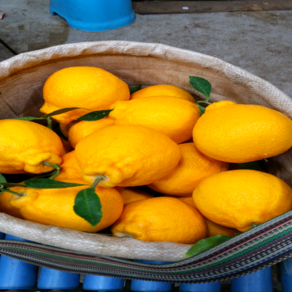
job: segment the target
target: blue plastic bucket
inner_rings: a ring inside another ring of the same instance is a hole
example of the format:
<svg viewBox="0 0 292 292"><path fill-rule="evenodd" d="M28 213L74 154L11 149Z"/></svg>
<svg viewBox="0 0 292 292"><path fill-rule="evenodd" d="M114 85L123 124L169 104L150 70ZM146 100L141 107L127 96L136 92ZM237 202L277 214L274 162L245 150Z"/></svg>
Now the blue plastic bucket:
<svg viewBox="0 0 292 292"><path fill-rule="evenodd" d="M70 27L85 31L104 31L118 28L129 25L135 21L135 14L132 8L132 4L131 0L50 0L50 13L53 15L57 14L65 19Z"/></svg>

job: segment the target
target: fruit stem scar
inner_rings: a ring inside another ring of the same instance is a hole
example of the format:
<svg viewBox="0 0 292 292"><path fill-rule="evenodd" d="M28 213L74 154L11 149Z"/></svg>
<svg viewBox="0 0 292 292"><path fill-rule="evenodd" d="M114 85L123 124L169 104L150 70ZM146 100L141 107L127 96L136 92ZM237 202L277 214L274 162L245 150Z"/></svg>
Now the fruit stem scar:
<svg viewBox="0 0 292 292"><path fill-rule="evenodd" d="M95 180L94 183L89 187L91 188L95 188L98 184L99 182L105 178L107 177L104 175L98 175Z"/></svg>
<svg viewBox="0 0 292 292"><path fill-rule="evenodd" d="M260 225L260 223L254 223L256 222L252 223L251 222L251 227L254 228Z"/></svg>
<svg viewBox="0 0 292 292"><path fill-rule="evenodd" d="M57 176L59 175L61 168L58 164L52 164L48 162L44 161L43 163L42 161L42 164L47 166L52 167L56 169L56 173L54 174L50 177L49 178L49 179L53 179Z"/></svg>
<svg viewBox="0 0 292 292"><path fill-rule="evenodd" d="M19 196L17 197L22 197L26 195L23 193L19 193L9 190L11 189L6 189L5 191L13 194Z"/></svg>

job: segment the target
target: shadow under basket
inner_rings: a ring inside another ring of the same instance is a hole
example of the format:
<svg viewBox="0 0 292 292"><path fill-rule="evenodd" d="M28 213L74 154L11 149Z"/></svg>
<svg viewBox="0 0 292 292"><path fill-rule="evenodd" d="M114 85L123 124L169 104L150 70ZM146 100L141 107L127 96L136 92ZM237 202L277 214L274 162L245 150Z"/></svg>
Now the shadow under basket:
<svg viewBox="0 0 292 292"><path fill-rule="evenodd" d="M288 212L237 236L197 256L187 258L183 257L190 245L167 242L145 242L129 238L118 238L102 235L82 232L30 222L0 213L0 232L23 238L31 242L22 242L15 246L9 241L0 240L0 253L43 266L72 272L96 275L117 276L126 279L137 279L181 283L198 283L215 282L237 277L275 264L291 256L292 242L292 212ZM189 76L200 76L210 81L213 87L210 100L213 102L225 99L244 104L259 104L279 111L292 119L292 100L281 91L266 81L224 61L210 56L161 44L128 42L124 41L104 41L100 42L88 42L62 45L18 55L0 63L0 119L27 116L40 116L39 108L43 105L42 88L47 78L56 71L71 66L94 66L102 68L116 75L130 85L142 84L144 86L159 84L171 84L187 90L198 100L202 97L189 85ZM291 167L292 149L281 155L268 159L268 172L274 174L292 186L292 171ZM154 265L144 262L133 260L163 261L168 263Z"/></svg>

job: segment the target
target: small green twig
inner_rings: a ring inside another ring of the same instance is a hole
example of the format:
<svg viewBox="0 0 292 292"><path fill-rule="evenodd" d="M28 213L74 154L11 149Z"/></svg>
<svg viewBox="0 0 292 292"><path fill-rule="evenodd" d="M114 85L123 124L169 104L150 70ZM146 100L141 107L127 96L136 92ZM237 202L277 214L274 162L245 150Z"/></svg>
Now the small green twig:
<svg viewBox="0 0 292 292"><path fill-rule="evenodd" d="M57 176L59 175L61 168L58 164L52 164L48 162L44 161L43 163L42 161L42 164L50 167L54 167L56 169L56 173L50 177L48 178L53 180L56 176Z"/></svg>
<svg viewBox="0 0 292 292"><path fill-rule="evenodd" d="M101 180L102 180L107 176L103 175L98 175L95 180L94 183L89 187L91 188L95 188Z"/></svg>
<svg viewBox="0 0 292 292"><path fill-rule="evenodd" d="M212 103L206 100L201 100L203 101L198 101L195 103L200 104L204 104L211 105Z"/></svg>
<svg viewBox="0 0 292 292"><path fill-rule="evenodd" d="M48 123L47 127L52 130L52 121L51 117L47 117L47 123Z"/></svg>
<svg viewBox="0 0 292 292"><path fill-rule="evenodd" d="M10 190L11 189L6 189L3 191L11 193L20 197L21 197L25 196L25 194L21 194Z"/></svg>

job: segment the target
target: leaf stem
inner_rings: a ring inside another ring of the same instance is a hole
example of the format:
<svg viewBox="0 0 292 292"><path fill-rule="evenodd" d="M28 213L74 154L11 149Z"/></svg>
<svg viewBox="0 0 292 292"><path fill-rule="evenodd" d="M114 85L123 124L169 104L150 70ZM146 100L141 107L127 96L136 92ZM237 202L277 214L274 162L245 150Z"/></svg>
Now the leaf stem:
<svg viewBox="0 0 292 292"><path fill-rule="evenodd" d="M43 163L42 161L42 164L50 167L54 167L56 169L56 173L54 174L50 177L48 178L53 180L56 176L57 176L59 175L61 168L58 164L52 164L48 162L44 161Z"/></svg>
<svg viewBox="0 0 292 292"><path fill-rule="evenodd" d="M18 196L18 197L22 197L26 195L25 194L21 194L10 190L11 189L6 189L3 191L11 193Z"/></svg>
<svg viewBox="0 0 292 292"><path fill-rule="evenodd" d="M202 104L206 104L211 105L212 103L206 100L201 100L203 101L198 101L195 103L200 104L201 103Z"/></svg>
<svg viewBox="0 0 292 292"><path fill-rule="evenodd" d="M101 180L102 180L107 176L103 175L98 175L95 180L94 183L89 187L91 188L95 188Z"/></svg>
<svg viewBox="0 0 292 292"><path fill-rule="evenodd" d="M47 117L47 123L48 123L47 127L52 130L52 121L50 117Z"/></svg>

